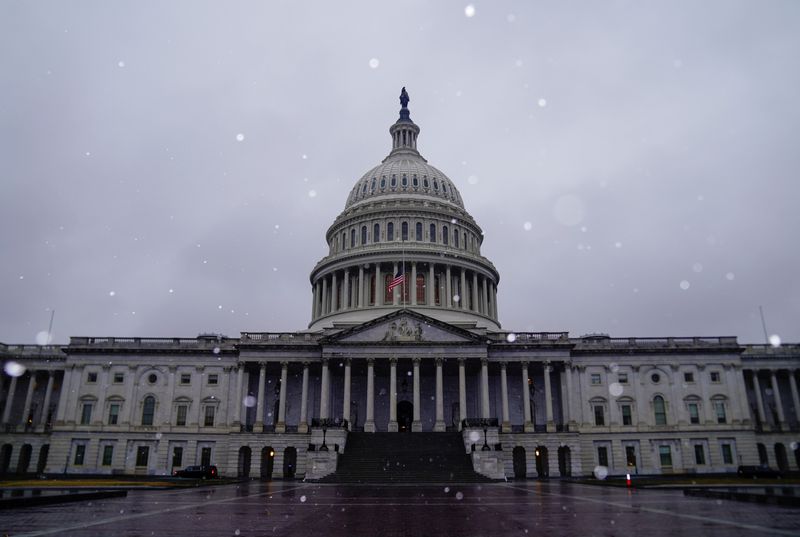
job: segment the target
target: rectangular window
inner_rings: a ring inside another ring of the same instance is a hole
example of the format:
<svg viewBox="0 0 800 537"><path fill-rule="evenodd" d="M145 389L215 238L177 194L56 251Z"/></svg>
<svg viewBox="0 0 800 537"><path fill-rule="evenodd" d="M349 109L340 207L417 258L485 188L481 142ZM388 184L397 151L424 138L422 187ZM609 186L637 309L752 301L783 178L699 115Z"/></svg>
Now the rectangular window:
<svg viewBox="0 0 800 537"><path fill-rule="evenodd" d="M698 465L705 465L705 458L704 447L700 444L695 444L694 447L695 463Z"/></svg>
<svg viewBox="0 0 800 537"><path fill-rule="evenodd" d="M87 377L87 382L90 383L95 383L97 382L97 378L98 376L96 372L88 372Z"/></svg>
<svg viewBox="0 0 800 537"><path fill-rule="evenodd" d="M730 444L722 444L721 446L722 456L724 464L733 464L733 459L732 448Z"/></svg>
<svg viewBox="0 0 800 537"><path fill-rule="evenodd" d="M211 448L209 447L203 447L201 450L201 465L206 466L210 466L211 464Z"/></svg>
<svg viewBox="0 0 800 537"><path fill-rule="evenodd" d="M205 407L204 414L204 426L210 427L214 427L215 407L210 405Z"/></svg>
<svg viewBox="0 0 800 537"><path fill-rule="evenodd" d="M660 462L662 467L671 467L672 465L671 449L670 446L665 446L663 445L659 447Z"/></svg>
<svg viewBox="0 0 800 537"><path fill-rule="evenodd" d="M636 466L636 450L635 446L625 446L626 460L628 466Z"/></svg>
<svg viewBox="0 0 800 537"><path fill-rule="evenodd" d="M186 424L188 409L188 405L177 405L177 413L176 426L185 426Z"/></svg>
<svg viewBox="0 0 800 537"><path fill-rule="evenodd" d="M181 373L180 378L180 384L183 385L187 385L191 384L191 373Z"/></svg>
<svg viewBox="0 0 800 537"><path fill-rule="evenodd" d="M113 445L106 445L103 447L102 462L102 466L109 466L112 464L113 454L114 449Z"/></svg>
<svg viewBox="0 0 800 537"><path fill-rule="evenodd" d="M598 459L598 464L601 466L608 466L608 451L607 447L603 446L599 446L597 449Z"/></svg>
<svg viewBox="0 0 800 537"><path fill-rule="evenodd" d="M621 408L623 425L632 425L632 413L630 405L622 405Z"/></svg>
<svg viewBox="0 0 800 537"><path fill-rule="evenodd" d="M124 383L124 373L120 372L115 372L113 376L113 383L118 384Z"/></svg>
<svg viewBox="0 0 800 537"><path fill-rule="evenodd" d="M621 384L628 384L628 374L626 373L619 373L618 376L618 382Z"/></svg>
<svg viewBox="0 0 800 537"><path fill-rule="evenodd" d="M82 425L89 425L91 420L92 408L92 404L86 403L82 406L81 420L80 423Z"/></svg>
<svg viewBox="0 0 800 537"><path fill-rule="evenodd" d="M592 386L593 385L600 385L601 383L601 375L599 374L591 374L591 378L590 376Z"/></svg>
<svg viewBox="0 0 800 537"><path fill-rule="evenodd" d="M715 383L719 383L720 381L720 373L717 371L712 371L710 374L710 378L711 382Z"/></svg>
<svg viewBox="0 0 800 537"><path fill-rule="evenodd" d="M688 383L693 383L694 381L694 379L693 372L685 372L684 375L684 381Z"/></svg>
<svg viewBox="0 0 800 537"><path fill-rule="evenodd" d="M120 405L115 403L109 406L108 425L116 425L118 422L118 418L120 409Z"/></svg>
<svg viewBox="0 0 800 537"><path fill-rule="evenodd" d="M80 444L76 446L74 461L74 466L82 466L84 463L85 451L86 447L84 444Z"/></svg>
<svg viewBox="0 0 800 537"><path fill-rule="evenodd" d="M690 423L695 424L700 424L698 404L694 403L688 403L688 407L690 419Z"/></svg>
<svg viewBox="0 0 800 537"><path fill-rule="evenodd" d="M602 405L594 405L595 426L604 426L604 409Z"/></svg>
<svg viewBox="0 0 800 537"><path fill-rule="evenodd" d="M148 465L149 451L149 446L138 446L136 456L136 466L142 467L146 467Z"/></svg>
<svg viewBox="0 0 800 537"><path fill-rule="evenodd" d="M207 380L208 385L217 385L219 379L218 374L209 374Z"/></svg>
<svg viewBox="0 0 800 537"><path fill-rule="evenodd" d="M172 467L181 467L182 465L183 447L177 446L173 448Z"/></svg>
<svg viewBox="0 0 800 537"><path fill-rule="evenodd" d="M718 424L722 424L726 423L726 415L725 406L723 402L715 402L714 404L716 412Z"/></svg>

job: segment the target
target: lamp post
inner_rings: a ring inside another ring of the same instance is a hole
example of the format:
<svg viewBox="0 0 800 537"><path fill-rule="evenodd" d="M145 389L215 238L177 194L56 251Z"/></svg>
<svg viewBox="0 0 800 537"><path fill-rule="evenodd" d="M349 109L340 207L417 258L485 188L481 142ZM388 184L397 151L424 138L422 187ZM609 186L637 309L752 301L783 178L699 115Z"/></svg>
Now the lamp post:
<svg viewBox="0 0 800 537"><path fill-rule="evenodd" d="M323 420L322 419L323 438L323 442L320 448L320 451L326 452L330 450L326 444L326 436L328 421L327 419Z"/></svg>
<svg viewBox="0 0 800 537"><path fill-rule="evenodd" d="M481 451L490 451L491 448L489 446L487 440L487 436L488 424L486 420L483 421L484 440L484 444L481 449L483 450Z"/></svg>

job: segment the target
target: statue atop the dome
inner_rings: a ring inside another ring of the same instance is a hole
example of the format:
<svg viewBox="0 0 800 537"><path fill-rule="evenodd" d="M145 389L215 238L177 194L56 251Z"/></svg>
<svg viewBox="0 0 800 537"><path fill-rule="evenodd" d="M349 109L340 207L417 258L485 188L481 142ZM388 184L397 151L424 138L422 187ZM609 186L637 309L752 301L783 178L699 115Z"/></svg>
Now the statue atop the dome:
<svg viewBox="0 0 800 537"><path fill-rule="evenodd" d="M401 104L402 108L407 108L408 103L410 100L409 96L404 86L401 91L400 98L399 97Z"/></svg>

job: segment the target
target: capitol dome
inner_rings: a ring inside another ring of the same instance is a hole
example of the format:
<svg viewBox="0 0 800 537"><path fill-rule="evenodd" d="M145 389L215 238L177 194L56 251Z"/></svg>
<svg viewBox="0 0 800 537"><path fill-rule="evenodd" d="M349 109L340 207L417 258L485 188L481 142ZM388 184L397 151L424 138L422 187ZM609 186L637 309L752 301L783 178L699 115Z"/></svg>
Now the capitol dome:
<svg viewBox="0 0 800 537"><path fill-rule="evenodd" d="M500 277L497 270L480 252L483 237L482 230L464 207L462 197L453 183L445 174L427 162L416 149L420 128L410 118L408 95L403 87L400 98L401 104L400 117L389 129L392 142L391 150L381 163L367 172L356 182L347 199L344 209L325 234L330 253L313 268L310 278L313 289L312 319L309 329L346 328L403 308L415 310L423 314L465 328L499 330L495 290Z"/></svg>

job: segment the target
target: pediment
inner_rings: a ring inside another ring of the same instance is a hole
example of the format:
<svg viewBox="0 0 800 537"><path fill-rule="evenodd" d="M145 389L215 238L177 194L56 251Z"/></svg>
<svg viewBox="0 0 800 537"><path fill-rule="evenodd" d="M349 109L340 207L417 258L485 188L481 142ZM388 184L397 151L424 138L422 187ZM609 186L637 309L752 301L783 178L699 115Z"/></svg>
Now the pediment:
<svg viewBox="0 0 800 537"><path fill-rule="evenodd" d="M481 340L477 335L465 330L431 318L409 310L401 310L354 327L350 328L327 339L326 343L360 343L383 344L414 344L437 343L474 343Z"/></svg>

